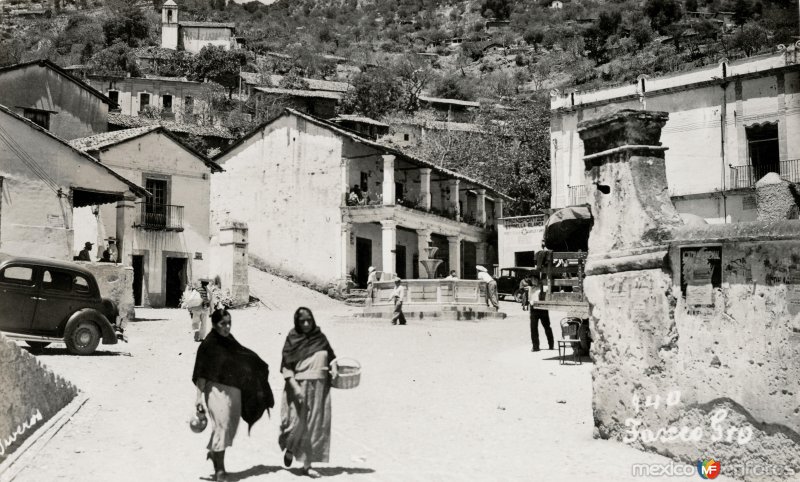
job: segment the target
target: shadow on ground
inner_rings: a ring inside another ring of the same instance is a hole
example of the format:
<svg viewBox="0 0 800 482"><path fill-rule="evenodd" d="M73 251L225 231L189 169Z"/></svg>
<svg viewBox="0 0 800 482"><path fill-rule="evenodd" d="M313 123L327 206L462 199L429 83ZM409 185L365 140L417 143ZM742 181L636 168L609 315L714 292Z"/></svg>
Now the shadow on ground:
<svg viewBox="0 0 800 482"><path fill-rule="evenodd" d="M47 348L40 350L35 350L29 347L23 346L28 352L38 357L47 356L57 356L61 355L74 356L97 357L101 357L105 356L109 357L124 356L132 356L131 352L115 352L98 350L88 355L75 355L65 348Z"/></svg>

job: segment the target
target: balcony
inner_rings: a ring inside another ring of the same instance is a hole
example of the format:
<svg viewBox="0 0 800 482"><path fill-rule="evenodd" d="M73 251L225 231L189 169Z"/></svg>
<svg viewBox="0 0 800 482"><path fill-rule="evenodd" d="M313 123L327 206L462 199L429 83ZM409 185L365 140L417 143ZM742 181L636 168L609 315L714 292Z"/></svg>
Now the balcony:
<svg viewBox="0 0 800 482"><path fill-rule="evenodd" d="M183 231L183 206L159 204L140 202L136 204L136 217L133 226L148 230Z"/></svg>
<svg viewBox="0 0 800 482"><path fill-rule="evenodd" d="M754 166L750 165L742 166L730 166L730 189L742 189L754 187L755 183L765 175L775 170L767 166L758 165ZM800 182L800 159L780 161L779 166L779 174L782 179L794 183Z"/></svg>
<svg viewBox="0 0 800 482"><path fill-rule="evenodd" d="M568 185L568 206L575 206L585 204L588 202L588 185L574 185L572 186Z"/></svg>

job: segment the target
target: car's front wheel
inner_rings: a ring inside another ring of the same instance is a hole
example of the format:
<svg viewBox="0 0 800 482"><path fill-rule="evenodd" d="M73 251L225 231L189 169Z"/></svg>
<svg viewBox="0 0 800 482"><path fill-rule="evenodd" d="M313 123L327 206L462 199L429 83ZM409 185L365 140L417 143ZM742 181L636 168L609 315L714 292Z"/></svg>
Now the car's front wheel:
<svg viewBox="0 0 800 482"><path fill-rule="evenodd" d="M81 321L75 325L65 338L66 345L71 353L79 355L87 355L93 353L99 344L100 338L100 331L96 324L90 321Z"/></svg>
<svg viewBox="0 0 800 482"><path fill-rule="evenodd" d="M45 347L46 347L51 344L48 342L46 342L26 341L26 344L30 347L30 351L35 354L41 353Z"/></svg>

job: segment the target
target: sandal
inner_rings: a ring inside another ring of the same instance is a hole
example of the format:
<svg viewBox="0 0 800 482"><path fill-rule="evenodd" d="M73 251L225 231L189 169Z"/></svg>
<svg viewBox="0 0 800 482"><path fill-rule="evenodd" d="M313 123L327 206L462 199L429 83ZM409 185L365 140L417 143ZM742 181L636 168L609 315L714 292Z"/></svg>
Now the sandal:
<svg viewBox="0 0 800 482"><path fill-rule="evenodd" d="M317 471L315 469L308 467L310 468L303 468L302 470L302 474L311 478L320 478L321 474Z"/></svg>
<svg viewBox="0 0 800 482"><path fill-rule="evenodd" d="M283 462L285 467L291 467L293 459L293 455L291 451L287 450L284 455Z"/></svg>

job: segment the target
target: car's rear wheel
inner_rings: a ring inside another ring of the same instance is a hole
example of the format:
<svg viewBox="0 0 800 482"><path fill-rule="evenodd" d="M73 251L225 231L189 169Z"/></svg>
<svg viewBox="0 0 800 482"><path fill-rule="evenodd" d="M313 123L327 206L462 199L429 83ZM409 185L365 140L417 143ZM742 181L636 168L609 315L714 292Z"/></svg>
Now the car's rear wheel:
<svg viewBox="0 0 800 482"><path fill-rule="evenodd" d="M26 344L30 347L30 351L33 353L41 353L45 347L46 347L51 344L48 342L46 342L26 341Z"/></svg>
<svg viewBox="0 0 800 482"><path fill-rule="evenodd" d="M79 355L87 355L93 353L99 344L100 338L100 331L96 324L90 321L81 321L69 332L65 338L66 345L71 353Z"/></svg>

